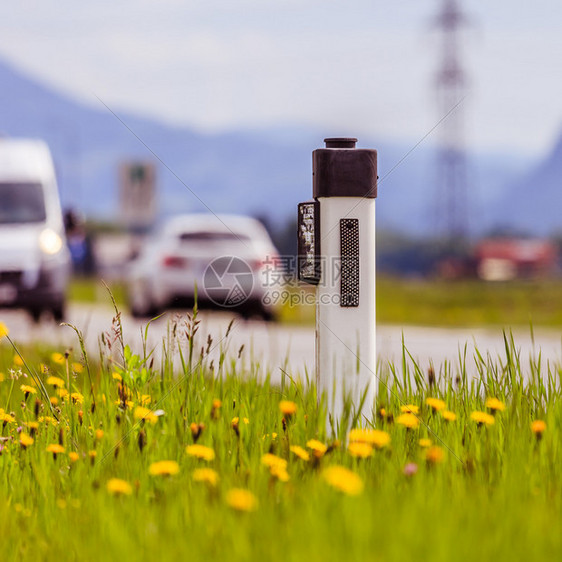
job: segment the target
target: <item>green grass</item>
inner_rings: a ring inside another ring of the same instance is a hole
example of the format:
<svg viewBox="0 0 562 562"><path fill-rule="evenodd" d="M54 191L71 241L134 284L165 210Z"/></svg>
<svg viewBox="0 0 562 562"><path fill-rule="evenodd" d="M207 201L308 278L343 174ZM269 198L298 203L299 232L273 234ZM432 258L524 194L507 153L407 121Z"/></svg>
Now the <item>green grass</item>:
<svg viewBox="0 0 562 562"><path fill-rule="evenodd" d="M101 279L90 277L75 277L71 278L68 289L68 297L71 302L84 303L98 303L110 304L110 298L108 292ZM119 306L125 306L127 303L127 293L125 283L113 281L108 283L114 299Z"/></svg>
<svg viewBox="0 0 562 562"><path fill-rule="evenodd" d="M557 327L562 324L562 299L561 282L554 279L532 280L521 280L503 283L493 283L474 280L449 281L433 279L406 279L382 276L377 279L377 322L388 324L458 327L505 326L542 326ZM315 315L314 305L300 306L290 306L289 299L281 308L281 320L287 323L302 324L313 324ZM309 294L312 290L310 286L304 286L288 291L293 295L301 291Z"/></svg>
<svg viewBox="0 0 562 562"><path fill-rule="evenodd" d="M531 323L538 326L559 326L562 322L562 299L561 282L555 279L531 280L522 280L498 283L473 280L446 281L442 280L407 280L383 277L377 280L377 320L384 323L414 324L444 326L479 326L486 325L509 326L527 326Z"/></svg>
<svg viewBox="0 0 562 562"><path fill-rule="evenodd" d="M474 280L451 281L423 279L406 279L382 276L377 279L377 322L387 324L463 327L494 326L536 326L557 327L562 325L562 284L555 279L523 280L501 283L493 283ZM297 287L275 290L274 294L281 322L289 324L314 324L315 308L313 304L292 304L305 301L314 302L314 287L303 284ZM107 304L111 301L101 280L93 278L73 278L69 288L69 297L72 302L102 303ZM112 282L110 286L117 304L127 309L127 291L124 283Z"/></svg>
<svg viewBox="0 0 562 562"><path fill-rule="evenodd" d="M336 437L327 434L324 404L317 405L315 385L284 380L280 387L272 385L259 367L225 359L226 339L218 334L208 346L222 351L213 362L195 333L197 322L186 316L179 326L172 326L160 361L131 353L118 338L110 347L102 344L98 360L86 363L80 350L66 358L39 344L20 350L34 377L14 361L15 352L7 338L0 339L0 407L14 416L3 423L0 462L0 525L3 560L150 560L308 561L385 560L557 560L562 553L562 412L560 367L533 361L521 365L514 342L507 336L504 359L483 356L439 369L433 384L426 383L415 364L405 362L403 375L394 366L380 369L376 428L389 434L391 442L365 459L354 458L347 449L347 431L352 422L344 419ZM365 486L359 495L348 495L330 486L325 477L328 466L346 466ZM227 494L234 487L250 491L259 502L256 511L240 512L228 505ZM472 411L484 411L486 397L497 397L506 407L495 415L493 425L480 427L471 418ZM190 423L205 424L198 442L216 453L211 462L189 457L185 447L194 443ZM304 449L311 438L330 446L326 453L305 461L296 457L289 447L300 444ZM287 461L288 482L279 481L261 461L268 451ZM164 411L154 424L135 419L135 409L149 395L151 409ZM178 462L179 473L170 477L149 475L150 465L163 459ZM418 428L407 429L399 423L402 407L408 404L419 406ZM214 469L220 478L217 487L193 481L193 471L204 466ZM450 422L426 404L426 397L439 397L458 418ZM78 401L62 399L47 381L49 375L59 376ZM121 478L131 486L131 494L117 497L106 489L111 478ZM278 405L281 399L294 401L298 412L284 422ZM430 439L441 462L429 462L419 439ZM533 434L530 423L539 418L547 423L542 439ZM34 444L23 449L19 430L30 433L35 422ZM54 458L46 446L61 442L66 450ZM52 413L41 387L58 400ZM33 384L37 391L26 398L19 386ZM418 473L406 477L404 466L414 462ZM67 453L77 451L80 459L72 464ZM173 348L182 352L173 361Z"/></svg>

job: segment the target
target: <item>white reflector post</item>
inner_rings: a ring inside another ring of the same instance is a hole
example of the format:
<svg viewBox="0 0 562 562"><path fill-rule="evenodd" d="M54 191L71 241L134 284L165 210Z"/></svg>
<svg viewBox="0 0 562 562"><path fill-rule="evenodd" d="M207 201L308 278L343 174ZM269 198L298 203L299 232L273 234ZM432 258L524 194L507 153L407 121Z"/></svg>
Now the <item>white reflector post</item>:
<svg viewBox="0 0 562 562"><path fill-rule="evenodd" d="M319 396L326 395L330 422L336 428L348 404L351 411L372 420L376 385L375 221L375 202L377 186L377 154L375 150L355 148L356 138L325 138L326 147L313 151L313 201L299 204L299 279L316 285L316 374Z"/></svg>

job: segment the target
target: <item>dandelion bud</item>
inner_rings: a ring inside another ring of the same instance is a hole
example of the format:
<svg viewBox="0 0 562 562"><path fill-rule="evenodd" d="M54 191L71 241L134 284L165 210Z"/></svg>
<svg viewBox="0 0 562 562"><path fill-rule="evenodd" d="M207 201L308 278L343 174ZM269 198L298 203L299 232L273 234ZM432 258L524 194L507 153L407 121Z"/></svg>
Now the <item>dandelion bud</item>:
<svg viewBox="0 0 562 562"><path fill-rule="evenodd" d="M430 389L435 385L435 381L436 379L435 375L435 371L432 365L428 368L428 384Z"/></svg>
<svg viewBox="0 0 562 562"><path fill-rule="evenodd" d="M146 434L144 430L140 430L139 432L138 439L138 447L142 454L142 452L146 444Z"/></svg>
<svg viewBox="0 0 562 562"><path fill-rule="evenodd" d="M534 434L538 442L542 439L543 434L546 429L546 423L542 420L534 420L531 425L531 429Z"/></svg>
<svg viewBox="0 0 562 562"><path fill-rule="evenodd" d="M238 438L240 436L239 427L239 419L240 418L236 417L232 419L231 424L232 428Z"/></svg>
<svg viewBox="0 0 562 562"><path fill-rule="evenodd" d="M59 438L58 440L60 445L62 446L64 442L64 433L62 428L60 428L59 433Z"/></svg>
<svg viewBox="0 0 562 562"><path fill-rule="evenodd" d="M194 442L195 444L201 435L205 427L206 426L202 423L198 424L194 422L190 424L190 428L192 436Z"/></svg>
<svg viewBox="0 0 562 562"><path fill-rule="evenodd" d="M41 401L38 399L36 399L34 405L34 414L36 419L38 418L40 410L41 405Z"/></svg>
<svg viewBox="0 0 562 562"><path fill-rule="evenodd" d="M212 403L211 414L211 418L213 419L217 419L219 415L219 411L222 405L222 401L218 399L214 399Z"/></svg>
<svg viewBox="0 0 562 562"><path fill-rule="evenodd" d="M80 410L78 412L78 418L80 426L84 425L83 424L83 412L84 411Z"/></svg>

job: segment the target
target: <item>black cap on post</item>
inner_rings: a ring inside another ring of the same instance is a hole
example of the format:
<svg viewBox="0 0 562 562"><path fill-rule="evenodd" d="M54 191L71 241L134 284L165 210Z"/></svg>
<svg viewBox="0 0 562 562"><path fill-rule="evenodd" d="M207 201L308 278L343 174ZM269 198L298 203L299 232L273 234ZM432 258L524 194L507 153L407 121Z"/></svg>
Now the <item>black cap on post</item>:
<svg viewBox="0 0 562 562"><path fill-rule="evenodd" d="M313 197L342 197L347 196L356 197L377 198L377 151L372 149L355 149L357 138L325 138L326 148L313 150Z"/></svg>

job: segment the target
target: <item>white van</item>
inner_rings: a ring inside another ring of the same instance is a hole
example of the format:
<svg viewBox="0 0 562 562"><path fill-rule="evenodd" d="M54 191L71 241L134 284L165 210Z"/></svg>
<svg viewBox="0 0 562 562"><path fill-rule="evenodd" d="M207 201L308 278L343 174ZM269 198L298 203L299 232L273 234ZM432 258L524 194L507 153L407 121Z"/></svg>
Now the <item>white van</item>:
<svg viewBox="0 0 562 562"><path fill-rule="evenodd" d="M39 321L42 311L50 311L57 322L64 318L67 282L70 270L70 257L66 242L54 167L48 145L39 140L0 138L0 307L27 308L35 321Z"/></svg>

